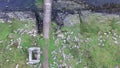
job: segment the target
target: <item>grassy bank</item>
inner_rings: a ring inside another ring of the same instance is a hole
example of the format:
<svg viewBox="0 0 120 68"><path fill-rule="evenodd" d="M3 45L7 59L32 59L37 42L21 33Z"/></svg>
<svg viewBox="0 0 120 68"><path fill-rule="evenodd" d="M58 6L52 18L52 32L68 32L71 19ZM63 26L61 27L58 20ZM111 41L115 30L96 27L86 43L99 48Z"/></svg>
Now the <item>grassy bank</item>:
<svg viewBox="0 0 120 68"><path fill-rule="evenodd" d="M90 21L88 22L84 22L80 24L74 25L71 27L63 27L60 32L56 33L53 28L56 25L52 25L50 36L49 56L49 60L50 68L58 68L60 65L64 67L69 66L67 67L78 68L82 68L86 67L91 68L111 68L120 67L120 53L119 55L120 49L120 25L120 20L116 18L108 19L100 21L98 21L97 17L90 17ZM31 31L34 29L36 29L35 27L35 23L29 21L25 21L13 20L13 22L11 23L0 23L0 64L0 68L15 68L17 64L18 66L19 64L19 68L33 68L33 66L32 65L28 65L26 64L28 60L28 54L27 50L29 47L33 47L35 43L36 43L38 47L41 47L41 52L44 45L43 42L44 42L43 37L39 35L35 36L34 35L34 31L33 34L29 33ZM43 57L41 53L41 62L43 61ZM20 47L18 47L19 45L19 41L20 43Z"/></svg>

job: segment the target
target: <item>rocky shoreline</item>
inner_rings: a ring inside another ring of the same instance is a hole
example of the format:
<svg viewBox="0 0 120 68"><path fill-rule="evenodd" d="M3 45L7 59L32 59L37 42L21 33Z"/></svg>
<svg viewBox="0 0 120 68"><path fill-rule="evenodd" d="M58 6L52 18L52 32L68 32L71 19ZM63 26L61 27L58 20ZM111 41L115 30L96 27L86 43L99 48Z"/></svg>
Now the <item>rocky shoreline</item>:
<svg viewBox="0 0 120 68"><path fill-rule="evenodd" d="M33 13L29 11L16 11L12 12L0 12L0 22L2 23L6 22L10 22L11 23L13 19L17 19L21 21L25 21L28 20L36 22L35 21L35 17L34 13Z"/></svg>
<svg viewBox="0 0 120 68"><path fill-rule="evenodd" d="M102 15L106 17L110 16L111 18L111 16L114 17L119 17L119 9L116 8L119 8L119 4L115 4L109 5L111 4L106 4L105 8L104 5L100 6L92 6L89 4L88 3L86 0L85 1L77 0L72 0L74 1L69 0L63 1L65 0L53 0L52 16L52 20L55 22L56 22L57 25L61 27L64 25L65 26L72 26L73 24L80 23L79 12L81 12L80 14L82 18L86 21L87 21L89 16L91 15L95 15L93 14L100 16L98 15L102 16ZM0 22L11 22L13 18L14 19L18 19L22 21L29 20L33 21L34 23L35 21L35 14L33 12L29 11L15 11L13 12L0 12ZM42 20L43 18L43 12L39 12L39 14L41 18Z"/></svg>

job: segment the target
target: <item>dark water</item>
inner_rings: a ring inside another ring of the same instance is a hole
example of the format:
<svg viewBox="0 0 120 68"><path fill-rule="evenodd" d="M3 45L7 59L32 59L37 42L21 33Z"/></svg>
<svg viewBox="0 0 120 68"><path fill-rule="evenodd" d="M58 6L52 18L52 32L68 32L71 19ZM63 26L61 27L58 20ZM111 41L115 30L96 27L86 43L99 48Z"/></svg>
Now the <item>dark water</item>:
<svg viewBox="0 0 120 68"><path fill-rule="evenodd" d="M112 3L115 4L120 4L120 0L84 0L86 3L90 5L96 6L100 6L108 3L108 4ZM83 0L82 0L82 1L83 1Z"/></svg>
<svg viewBox="0 0 120 68"><path fill-rule="evenodd" d="M0 10L1 12L5 12L6 14L6 12L17 11L32 11L35 15L36 20L36 24L38 28L38 32L41 33L42 29L42 25L41 18L40 18L38 10L35 4L36 0L0 0ZM4 16L7 14L2 15ZM6 18L6 17L5 16L5 18Z"/></svg>
<svg viewBox="0 0 120 68"><path fill-rule="evenodd" d="M0 0L0 11L11 11L22 10L20 11L27 10L32 10L37 7L35 5L36 0ZM76 0L79 1L83 1L87 4L93 7L95 7L99 8L97 10L99 9L102 10L100 6L107 4L118 4L116 5L120 4L120 0ZM106 9L107 7L108 9L108 6L106 6L102 7ZM95 8L91 8L93 9ZM71 0L71 1L72 1L73 0ZM53 5L53 7L54 7L54 6ZM113 6L113 8L114 8L114 7ZM106 7L106 8L105 8L105 7Z"/></svg>
<svg viewBox="0 0 120 68"><path fill-rule="evenodd" d="M95 12L109 13L120 14L120 0L83 0L85 1L83 2L89 6L89 10L90 9ZM80 0L82 1L84 1L82 0Z"/></svg>
<svg viewBox="0 0 120 68"><path fill-rule="evenodd" d="M22 10L20 11L27 10L31 10L35 8L35 0L0 0L0 11L15 11L18 10L16 11Z"/></svg>

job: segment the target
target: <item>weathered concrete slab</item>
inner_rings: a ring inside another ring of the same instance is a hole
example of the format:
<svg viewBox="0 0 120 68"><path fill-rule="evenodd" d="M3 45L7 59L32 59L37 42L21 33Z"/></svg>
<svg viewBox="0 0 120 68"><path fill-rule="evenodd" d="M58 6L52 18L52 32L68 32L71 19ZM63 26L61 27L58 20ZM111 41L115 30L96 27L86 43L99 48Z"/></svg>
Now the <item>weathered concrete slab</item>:
<svg viewBox="0 0 120 68"><path fill-rule="evenodd" d="M40 62L40 48L38 47L32 47L28 49L28 50L29 55L28 64L36 64Z"/></svg>

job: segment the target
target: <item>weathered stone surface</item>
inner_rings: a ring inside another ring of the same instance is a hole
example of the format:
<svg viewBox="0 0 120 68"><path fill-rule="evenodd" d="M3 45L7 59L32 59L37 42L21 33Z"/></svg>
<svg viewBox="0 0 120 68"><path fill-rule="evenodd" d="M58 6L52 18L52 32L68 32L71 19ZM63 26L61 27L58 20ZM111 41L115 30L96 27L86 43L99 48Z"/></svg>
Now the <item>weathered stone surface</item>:
<svg viewBox="0 0 120 68"><path fill-rule="evenodd" d="M96 18L98 22L101 22L109 19L110 20L115 19L113 18L118 19L120 19L120 16L117 14L111 14L101 13L88 11L81 11L82 15L83 16L81 16L83 21L87 22L91 22L93 20L90 18L94 18L92 19Z"/></svg>
<svg viewBox="0 0 120 68"><path fill-rule="evenodd" d="M72 10L73 11L77 9L84 9L85 7L85 3L84 5L81 1L78 3L75 2L70 0L56 0L58 1L53 1L53 9L55 9L62 10L60 9L67 10Z"/></svg>
<svg viewBox="0 0 120 68"><path fill-rule="evenodd" d="M72 14L74 15L68 14L70 15L66 16L67 17L63 20L64 26L72 26L76 24L80 23L79 14Z"/></svg>
<svg viewBox="0 0 120 68"><path fill-rule="evenodd" d="M90 16L90 15L94 15L107 17L107 18L112 16L113 17L117 17L120 11L119 6L120 8L120 1L118 0L113 1L111 0L104 0L106 1L102 0L53 0L53 11L52 13L53 17L57 17L55 18L55 22L60 26L62 26L61 23L65 25L66 26L70 26L76 23L77 21L77 24L80 20L79 19L79 15L78 13L80 10L83 20L88 21ZM61 16L60 14L61 12Z"/></svg>
<svg viewBox="0 0 120 68"><path fill-rule="evenodd" d="M18 19L22 21L28 20L35 21L35 18L34 13L33 13L29 11L24 12L26 11L22 12L24 11L15 11L13 12L0 12L0 20L3 22L10 22L14 19Z"/></svg>

